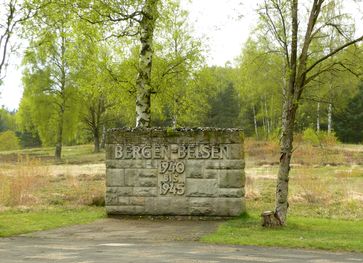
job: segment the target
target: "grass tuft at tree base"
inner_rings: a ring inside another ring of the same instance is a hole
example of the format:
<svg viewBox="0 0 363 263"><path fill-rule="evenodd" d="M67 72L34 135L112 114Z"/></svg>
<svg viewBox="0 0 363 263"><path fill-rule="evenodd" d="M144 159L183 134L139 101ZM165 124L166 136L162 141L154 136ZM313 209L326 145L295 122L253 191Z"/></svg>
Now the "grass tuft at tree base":
<svg viewBox="0 0 363 263"><path fill-rule="evenodd" d="M265 228L261 226L261 220L258 214L244 214L236 219L234 219L222 224L216 232L202 238L203 242L219 244L247 245L254 246L284 247L289 248L297 248L320 249L335 251L340 251L363 252L363 221L354 221L330 219L313 218L289 216L287 226L280 228Z"/></svg>
<svg viewBox="0 0 363 263"><path fill-rule="evenodd" d="M106 216L105 209L101 207L82 207L78 208L69 209L63 208L51 208L42 210L25 212L11 210L0 213L0 237L7 237L37 231L46 230L54 228L67 226L71 225L91 223L97 219L103 218Z"/></svg>

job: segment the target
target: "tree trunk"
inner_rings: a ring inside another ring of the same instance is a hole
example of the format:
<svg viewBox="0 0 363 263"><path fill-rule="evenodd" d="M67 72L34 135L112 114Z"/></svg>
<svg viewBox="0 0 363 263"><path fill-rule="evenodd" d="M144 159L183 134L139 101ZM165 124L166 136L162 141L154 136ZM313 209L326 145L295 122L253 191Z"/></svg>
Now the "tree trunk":
<svg viewBox="0 0 363 263"><path fill-rule="evenodd" d="M262 122L264 133L264 137L266 138L267 131L265 118L265 114L263 114L262 115ZM264 111L264 106L262 101L261 103L261 108L262 114Z"/></svg>
<svg viewBox="0 0 363 263"><path fill-rule="evenodd" d="M94 132L94 151L95 153L99 153L100 151L100 142L99 133L98 129L95 129Z"/></svg>
<svg viewBox="0 0 363 263"><path fill-rule="evenodd" d="M63 137L63 133L64 115L64 111L62 108L61 111L59 118L57 133L56 145L55 150L55 159L56 161L60 161L61 159L62 147Z"/></svg>
<svg viewBox="0 0 363 263"><path fill-rule="evenodd" d="M172 123L174 130L177 126L177 117L175 113L173 117Z"/></svg>
<svg viewBox="0 0 363 263"><path fill-rule="evenodd" d="M317 105L317 119L316 128L317 132L320 132L320 102L318 102Z"/></svg>
<svg viewBox="0 0 363 263"><path fill-rule="evenodd" d="M138 74L136 82L136 127L150 127L151 115L150 109L151 105L151 72L152 66L153 48L153 37L156 19L157 19L157 5L159 0L147 0L143 8L143 16L140 22L140 28L141 34L140 39L141 45L141 49L139 57L139 63Z"/></svg>
<svg viewBox="0 0 363 263"><path fill-rule="evenodd" d="M253 113L254 125L256 137L257 140L259 136L258 135L258 131L257 120L255 108L255 105L253 105Z"/></svg>
<svg viewBox="0 0 363 263"><path fill-rule="evenodd" d="M285 225L287 216L288 206L288 189L290 164L292 153L293 134L296 112L299 104L296 95L298 91L297 75L298 75L297 69L298 31L298 0L292 0L291 4L292 26L292 37L291 46L290 67L287 87L284 91L284 102L282 112L282 134L280 142L280 148L281 152L276 189L275 212L274 214L278 221L279 225Z"/></svg>
<svg viewBox="0 0 363 263"><path fill-rule="evenodd" d="M328 133L329 135L332 131L332 105L333 104L329 103L328 108Z"/></svg>
<svg viewBox="0 0 363 263"><path fill-rule="evenodd" d="M282 135L281 139L280 144L281 155L279 165L278 175L276 191L275 216L278 220L279 225L285 225L286 221L288 206L289 208L288 199L288 191L289 175L293 144L293 132L297 107L297 104L292 105L291 98L290 100L285 101L283 109L282 130Z"/></svg>
<svg viewBox="0 0 363 263"><path fill-rule="evenodd" d="M269 137L270 133L270 122L268 112L267 106L267 102L266 95L264 99L265 113L267 125L267 138Z"/></svg>
<svg viewBox="0 0 363 263"><path fill-rule="evenodd" d="M106 127L107 126L103 125L102 132L102 137L100 147L101 149L105 149L106 139Z"/></svg>
<svg viewBox="0 0 363 263"><path fill-rule="evenodd" d="M62 30L61 39L61 56L60 58L61 62L60 71L61 69L60 84L60 91L61 101L59 105L58 103L59 109L59 116L58 125L57 136L55 152L55 160L60 162L61 158L63 138L63 137L64 115L66 107L66 96L65 92L66 86L66 64L65 60L66 44L66 39L64 33L64 31L63 22L62 25L61 32Z"/></svg>

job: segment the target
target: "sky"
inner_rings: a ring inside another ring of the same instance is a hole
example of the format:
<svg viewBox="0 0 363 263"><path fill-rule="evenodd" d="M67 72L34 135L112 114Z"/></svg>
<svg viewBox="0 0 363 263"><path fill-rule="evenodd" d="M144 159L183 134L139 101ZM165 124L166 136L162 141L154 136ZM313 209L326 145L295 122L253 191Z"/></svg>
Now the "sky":
<svg viewBox="0 0 363 263"><path fill-rule="evenodd" d="M236 57L241 53L243 45L247 39L251 30L257 21L256 11L258 0L195 0L189 1L185 0L181 0L182 4L189 12L190 23L193 27L195 36L200 37L206 41L206 45L208 49L207 60L208 65L216 65L223 66L228 62L233 62ZM4 85L0 86L0 108L3 104L7 109L12 110L17 109L22 95L21 72L20 64L21 60L20 56L12 56L9 65L6 78L4 80ZM345 0L344 4L347 11L353 11L357 19L361 21L362 17L358 13L357 6L350 3L353 0ZM363 29L362 23L355 23L360 26L359 31ZM361 1L361 7L363 7L363 1Z"/></svg>
<svg viewBox="0 0 363 263"><path fill-rule="evenodd" d="M257 1L249 1L241 7L238 0L194 0L189 3L181 1L190 12L190 23L194 28L194 33L196 37L201 37L207 41L206 45L208 49L207 63L210 65L218 65L223 66L228 61L233 61L235 57L240 54L243 44L249 36L249 30L252 26L255 18L253 10ZM21 60L20 56L12 56L10 62L7 72L7 76L4 80L4 85L0 86L0 108L3 104L9 110L17 109L21 98L23 89L21 82L21 70L20 66ZM244 14L242 18L238 18L243 10Z"/></svg>

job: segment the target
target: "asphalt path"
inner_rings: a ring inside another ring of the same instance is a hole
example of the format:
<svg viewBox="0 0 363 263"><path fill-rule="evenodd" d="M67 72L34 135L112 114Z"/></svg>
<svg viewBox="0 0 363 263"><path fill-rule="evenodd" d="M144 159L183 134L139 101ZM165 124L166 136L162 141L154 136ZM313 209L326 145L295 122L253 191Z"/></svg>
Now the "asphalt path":
<svg viewBox="0 0 363 263"><path fill-rule="evenodd" d="M146 262L151 263L158 262L204 262L300 262L308 263L363 262L363 254L355 253L334 253L330 252L292 249L268 248L248 246L213 245L196 242L201 236L214 231L219 225L220 221L157 220L143 219L113 219L109 218L100 220L90 224L67 227L53 230L39 232L8 238L0 238L0 263L27 262L31 263L48 262L76 263L121 262Z"/></svg>

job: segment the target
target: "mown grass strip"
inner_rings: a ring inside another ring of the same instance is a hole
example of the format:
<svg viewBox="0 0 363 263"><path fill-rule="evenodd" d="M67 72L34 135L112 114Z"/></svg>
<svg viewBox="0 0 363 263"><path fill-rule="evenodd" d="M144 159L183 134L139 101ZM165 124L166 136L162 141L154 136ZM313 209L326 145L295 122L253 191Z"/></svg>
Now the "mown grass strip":
<svg viewBox="0 0 363 263"><path fill-rule="evenodd" d="M320 249L336 251L342 251L363 252L363 221L353 221L328 219L297 217L291 216L288 219L288 226L281 228L273 228L267 229L262 227L260 223L260 217L256 214L245 214L240 217L222 224L216 232L202 238L202 241L210 243L223 244L266 246L296 248Z"/></svg>
<svg viewBox="0 0 363 263"><path fill-rule="evenodd" d="M101 207L81 207L83 208L71 209L58 208L36 211L25 212L13 211L9 211L0 213L0 237L5 237L17 235L31 232L44 230L78 224L84 224L89 223L97 219L105 217L105 210Z"/></svg>

